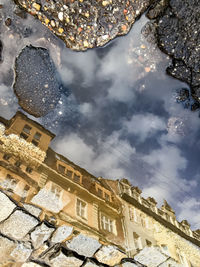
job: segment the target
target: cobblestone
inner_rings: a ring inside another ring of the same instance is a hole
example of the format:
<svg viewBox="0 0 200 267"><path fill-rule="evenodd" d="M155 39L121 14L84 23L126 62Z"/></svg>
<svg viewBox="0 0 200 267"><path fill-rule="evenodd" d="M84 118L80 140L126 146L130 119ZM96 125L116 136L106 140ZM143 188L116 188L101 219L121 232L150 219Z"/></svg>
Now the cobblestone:
<svg viewBox="0 0 200 267"><path fill-rule="evenodd" d="M4 193L0 192L0 222L6 219L12 212L16 206Z"/></svg>
<svg viewBox="0 0 200 267"><path fill-rule="evenodd" d="M33 217L27 214L20 210L16 210L7 220L0 224L0 232L10 237L18 240L22 240L30 230L32 230L38 223L38 221Z"/></svg>

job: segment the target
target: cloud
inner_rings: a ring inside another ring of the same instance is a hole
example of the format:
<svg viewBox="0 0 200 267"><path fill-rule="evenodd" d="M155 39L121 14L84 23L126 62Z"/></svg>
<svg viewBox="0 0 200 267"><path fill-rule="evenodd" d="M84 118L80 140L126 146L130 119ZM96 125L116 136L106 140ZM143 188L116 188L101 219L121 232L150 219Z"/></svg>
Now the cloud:
<svg viewBox="0 0 200 267"><path fill-rule="evenodd" d="M70 88L72 93L70 97L62 96L56 109L38 121L53 131L57 131L58 135L53 146L59 152L96 175L112 178L130 177L134 175L133 184L139 184L143 187L145 196L153 196L161 203L164 197L176 208L179 201L184 200L180 205L180 216L187 218L186 211L192 216L189 221L196 223L195 216L199 208L198 200L193 197L193 190L197 184L197 179L187 171L188 166L194 170L198 169L198 165L193 165L191 158L193 154L193 146L196 146L196 157L198 157L199 134L200 121L198 114L185 109L176 103L173 91L187 86L181 82L165 75L165 69L170 60L163 54L152 49L141 37L140 31L147 20L144 15L136 22L128 35L123 37L117 38L110 43L105 48L89 50L85 52L75 52L68 49L56 38L38 21L31 16L24 20L13 14L12 8L6 8L7 16L11 17L14 27L9 28L2 24L1 33L1 38L4 42L3 58L5 62L1 63L0 79L2 83L9 70L13 67L14 59L25 45L31 44L48 48L65 85ZM16 98L11 88L1 84L0 89L0 115L9 118L14 114L18 107ZM25 37L24 32L28 27L33 33ZM3 0L5 6L10 7L12 2ZM149 136L153 142L148 142ZM168 132L163 133L167 128Z"/></svg>
<svg viewBox="0 0 200 267"><path fill-rule="evenodd" d="M194 191L198 186L198 177L192 177L185 179L183 176L184 171L185 171L188 164L188 160L182 155L180 149L173 145L167 145L165 142L160 149L156 149L152 151L147 156L143 156L143 160L148 163L149 169L148 182L143 187L143 197L154 196L160 206L165 198L177 212L177 218L180 220L187 219L189 223L191 223L192 227L196 228L200 227L200 217L197 215L200 214L200 201L194 197Z"/></svg>
<svg viewBox="0 0 200 267"><path fill-rule="evenodd" d="M86 52L75 52L65 48L62 52L62 64L60 69L59 70L64 81L66 81L70 84L73 80L77 81L81 78L83 79L81 85L85 87L89 86L94 83L95 79L95 73L97 69L99 63L99 59L95 51L96 50L90 50ZM81 75L81 77L77 76ZM70 78L66 77L69 76Z"/></svg>
<svg viewBox="0 0 200 267"><path fill-rule="evenodd" d="M187 160L182 156L180 151L177 147L170 145L163 145L160 149L156 149L147 155L143 156L143 160L150 166L149 172L151 173L151 177L148 182L148 184L144 186L143 192L145 196L156 196L157 201L161 203L163 199L168 199L175 200L180 194L183 191L187 192L191 190L192 184L190 184L190 181L185 180L181 177L180 172L184 170L187 166Z"/></svg>
<svg viewBox="0 0 200 267"><path fill-rule="evenodd" d="M17 100L11 88L6 86L3 84L1 84L0 87L0 116L2 116L8 119L9 119L14 115L17 110L18 106L17 104Z"/></svg>
<svg viewBox="0 0 200 267"><path fill-rule="evenodd" d="M132 117L129 121L125 121L124 124L124 125L127 130L128 134L132 134L137 135L140 141L140 142L144 142L146 138L152 137L154 135L159 131L162 131L166 129L166 127L165 123L163 119L153 114L149 113L143 113L145 114L141 114L133 115Z"/></svg>
<svg viewBox="0 0 200 267"><path fill-rule="evenodd" d="M187 197L182 201L177 203L180 210L179 215L178 213L178 218L180 221L183 220L187 219L189 223L192 223L192 228L195 229L200 229L200 199L198 199L194 197Z"/></svg>
<svg viewBox="0 0 200 267"><path fill-rule="evenodd" d="M101 64L97 75L98 79L106 79L112 81L111 86L108 87L108 94L107 98L111 100L115 100L123 102L129 102L134 100L135 92L134 85L140 76L141 72L145 73L144 68L138 64L140 63L136 61L130 65L129 57L133 48L140 45L140 40L141 36L139 33L147 21L144 16L140 21L137 22L134 26L135 31L131 31L125 38L122 37L115 40L114 46L109 51L106 55L101 61ZM133 65L136 64L136 66Z"/></svg>
<svg viewBox="0 0 200 267"><path fill-rule="evenodd" d="M86 102L84 103L79 105L79 110L84 116L89 117L93 116L94 115L93 111L94 113L93 107L91 103L86 103Z"/></svg>
<svg viewBox="0 0 200 267"><path fill-rule="evenodd" d="M120 167L123 164L130 164L129 160L132 154L135 153L135 148L130 146L130 144L126 141L120 140L119 133L115 132L109 136L105 139L99 139L96 147L95 148L90 145L86 144L83 139L76 134L67 135L61 140L60 140L54 144L54 149L58 152L64 155L81 166L85 168L97 176L102 176L111 178L115 179L125 177L127 177L128 173L125 168Z"/></svg>

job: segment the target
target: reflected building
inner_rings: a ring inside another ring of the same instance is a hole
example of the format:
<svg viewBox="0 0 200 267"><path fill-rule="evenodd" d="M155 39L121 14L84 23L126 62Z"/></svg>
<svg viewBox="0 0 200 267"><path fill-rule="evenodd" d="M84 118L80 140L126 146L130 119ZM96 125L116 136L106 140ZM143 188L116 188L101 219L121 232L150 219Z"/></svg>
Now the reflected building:
<svg viewBox="0 0 200 267"><path fill-rule="evenodd" d="M200 266L200 230L192 231L187 221L178 222L175 213L165 200L162 208L157 207L156 201L150 197L146 199L141 196L141 190L131 185L127 179L113 180L96 177L58 153L51 149L50 144L55 135L36 122L30 119L21 112L17 112L15 116L9 120L0 117L0 189L17 202L20 206L30 210L37 209L40 220L55 226L72 226L77 233L82 233L94 238L103 244L116 246L128 256L137 260L147 266L156 266L149 263L153 258L161 261L159 266L177 266L196 267Z"/></svg>

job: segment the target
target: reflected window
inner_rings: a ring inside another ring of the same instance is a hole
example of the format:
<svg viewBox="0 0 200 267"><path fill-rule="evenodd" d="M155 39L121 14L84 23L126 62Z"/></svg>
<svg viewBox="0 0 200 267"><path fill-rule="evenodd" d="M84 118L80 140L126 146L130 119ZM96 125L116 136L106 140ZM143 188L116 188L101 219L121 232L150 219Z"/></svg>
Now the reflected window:
<svg viewBox="0 0 200 267"><path fill-rule="evenodd" d="M38 146L39 143L33 139L32 141L31 141L33 145Z"/></svg>
<svg viewBox="0 0 200 267"><path fill-rule="evenodd" d="M130 221L134 221L134 209L131 207L129 207L129 215Z"/></svg>
<svg viewBox="0 0 200 267"><path fill-rule="evenodd" d="M129 186L127 185L122 185L123 194L124 193L130 195L131 195L131 191Z"/></svg>
<svg viewBox="0 0 200 267"><path fill-rule="evenodd" d="M69 170L67 170L66 175L71 178L72 178L73 172Z"/></svg>
<svg viewBox="0 0 200 267"><path fill-rule="evenodd" d="M9 160L11 157L12 156L8 154L4 154L3 159L5 160Z"/></svg>
<svg viewBox="0 0 200 267"><path fill-rule="evenodd" d="M16 161L15 164L16 167L20 167L21 166L21 162L20 161Z"/></svg>
<svg viewBox="0 0 200 267"><path fill-rule="evenodd" d="M26 134L22 132L20 135L20 137L24 139L25 141L28 137L28 135L26 135Z"/></svg>
<svg viewBox="0 0 200 267"><path fill-rule="evenodd" d="M18 180L14 178L10 175L8 174L5 179L1 182L1 186L6 189L7 189L12 192L14 191L18 182Z"/></svg>
<svg viewBox="0 0 200 267"><path fill-rule="evenodd" d="M23 132L29 134L30 134L30 132L32 128L33 127L28 126L30 125L25 125L23 129Z"/></svg>
<svg viewBox="0 0 200 267"><path fill-rule="evenodd" d="M59 164L58 167L58 171L64 174L65 172L65 168L66 170L65 166Z"/></svg>
<svg viewBox="0 0 200 267"><path fill-rule="evenodd" d="M61 191L62 191L60 187L54 184L53 183L51 187L51 191L53 194L55 199L59 199L61 195Z"/></svg>
<svg viewBox="0 0 200 267"><path fill-rule="evenodd" d="M141 216L141 223L142 227L147 228L149 228L148 218L146 218L143 216Z"/></svg>
<svg viewBox="0 0 200 267"><path fill-rule="evenodd" d="M133 236L135 248L137 250L138 249L142 249L142 245L140 236L135 232L133 232Z"/></svg>
<svg viewBox="0 0 200 267"><path fill-rule="evenodd" d="M26 185L25 186L23 190L22 196L22 200L25 200L27 196L28 192L30 188L30 186Z"/></svg>
<svg viewBox="0 0 200 267"><path fill-rule="evenodd" d="M27 167L26 170L27 173L32 173L33 169L31 167Z"/></svg>
<svg viewBox="0 0 200 267"><path fill-rule="evenodd" d="M103 193L102 189L98 188L97 191L98 196L103 197Z"/></svg>
<svg viewBox="0 0 200 267"><path fill-rule="evenodd" d="M114 221L112 219L105 215L101 214L101 225L102 229L108 231L112 233L114 232L114 226L113 228L114 224Z"/></svg>
<svg viewBox="0 0 200 267"><path fill-rule="evenodd" d="M34 136L34 139L39 141L41 137L41 134L37 132L36 132Z"/></svg>
<svg viewBox="0 0 200 267"><path fill-rule="evenodd" d="M104 198L105 196L106 201L110 201L110 196L106 193L104 193Z"/></svg>
<svg viewBox="0 0 200 267"><path fill-rule="evenodd" d="M82 218L86 219L87 218L86 215L86 204L87 206L86 202L83 201L79 199L77 199L76 206L76 214Z"/></svg>
<svg viewBox="0 0 200 267"><path fill-rule="evenodd" d="M74 174L74 181L78 183L80 183L80 176L76 174Z"/></svg>
<svg viewBox="0 0 200 267"><path fill-rule="evenodd" d="M131 221L138 223L138 217L139 215L136 209L131 207L129 209L129 217Z"/></svg>

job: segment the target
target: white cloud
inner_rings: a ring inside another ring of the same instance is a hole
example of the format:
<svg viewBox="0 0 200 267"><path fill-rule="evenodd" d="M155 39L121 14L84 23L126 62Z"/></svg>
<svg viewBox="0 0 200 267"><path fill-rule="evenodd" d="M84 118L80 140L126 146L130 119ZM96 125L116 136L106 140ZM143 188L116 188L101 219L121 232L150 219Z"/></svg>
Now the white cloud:
<svg viewBox="0 0 200 267"><path fill-rule="evenodd" d="M152 176L149 181L147 186L145 186L143 192L145 196L155 196L150 194L156 193L156 197L157 201L162 202L163 198L168 199L175 200L178 195L176 194L180 194L182 190L187 191L191 189L192 185L181 177L179 172L184 170L187 165L187 160L182 156L180 151L177 147L169 145L165 145L159 149L155 149L149 154L143 157L143 160L149 164L150 168L149 170Z"/></svg>
<svg viewBox="0 0 200 267"><path fill-rule="evenodd" d="M200 229L200 199L198 199L194 197L186 197L183 201L179 202L178 201L178 206L180 209L180 211L178 217L179 221L187 219L189 223L192 223L192 227L195 231L195 229Z"/></svg>
<svg viewBox="0 0 200 267"><path fill-rule="evenodd" d="M85 103L79 105L79 110L84 116L88 117L92 117L94 114L94 112L92 104L88 103L85 102Z"/></svg>
<svg viewBox="0 0 200 267"><path fill-rule="evenodd" d="M75 52L65 48L66 49L62 51L62 59L63 63L60 69L58 70L61 72L61 76L66 80L67 79L67 75L71 75L70 76L72 80L72 74L74 79L80 78L76 76L81 75L83 79L83 84L81 85L88 86L94 83L95 79L95 73L97 69L99 63L99 59L95 51L96 50L88 50L86 54L86 52ZM76 75L74 71L75 70L72 71L73 68L76 68ZM69 68L68 66L70 66L70 70ZM63 76L66 75L66 77ZM73 74L71 73L74 72Z"/></svg>
<svg viewBox="0 0 200 267"><path fill-rule="evenodd" d="M77 134L73 134L67 135L61 140L54 144L54 149L58 152L64 155L77 164L91 172L97 176L102 176L111 178L116 179L121 177L127 177L127 172L126 168L121 168L120 165L123 164L130 164L130 160L131 154L135 153L135 148L131 147L127 141L121 141L119 138L119 133L115 132L110 136L108 136L105 140L99 139L98 142L97 147L93 147L85 143Z"/></svg>
<svg viewBox="0 0 200 267"><path fill-rule="evenodd" d="M140 21L135 24L134 27L135 31L131 31L125 38L122 37L115 40L115 45L107 54L101 61L101 64L97 76L100 79L109 80L113 81L111 85L108 89L108 98L112 100L117 100L123 102L128 102L133 101L135 92L134 87L135 82L137 81L140 76L141 72L141 66L132 64L130 65L128 61L129 59L129 53L130 47L134 46L135 47L139 45L141 36L139 33L147 20L143 17ZM132 45L131 40L135 40Z"/></svg>
<svg viewBox="0 0 200 267"><path fill-rule="evenodd" d="M126 128L129 134L134 134L138 136L140 141L142 142L147 138L152 136L157 133L156 132L165 130L167 128L163 119L153 114L149 113L144 113L146 114L141 114L133 115L131 119L130 120L125 122L124 125Z"/></svg>
<svg viewBox="0 0 200 267"><path fill-rule="evenodd" d="M6 86L3 84L1 84L0 87L0 116L2 116L8 119L9 119L14 115L17 110L18 106L17 105L17 100L11 88Z"/></svg>
<svg viewBox="0 0 200 267"><path fill-rule="evenodd" d="M177 217L180 221L181 220L187 219L189 223L193 226L191 227L196 228L200 227L200 216L197 214L200 214L200 201L192 197L193 195L193 191L197 186L197 178L193 178L185 179L181 176L180 171L183 173L187 166L188 162L181 154L181 151L175 146L164 144L160 149L154 150L146 156L143 157L143 160L149 164L149 171L151 174L148 183L144 186L143 191L144 197L153 196L160 205L163 203L163 199L169 201L173 209L178 210Z"/></svg>
<svg viewBox="0 0 200 267"><path fill-rule="evenodd" d="M83 166L89 166L90 163L94 157L95 153L92 147L84 143L84 141L76 134L70 133L72 134L67 135L61 140L57 141L54 147L55 147L56 152L58 152L62 154L67 156L69 159L73 161L77 164L79 164Z"/></svg>

